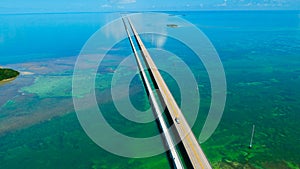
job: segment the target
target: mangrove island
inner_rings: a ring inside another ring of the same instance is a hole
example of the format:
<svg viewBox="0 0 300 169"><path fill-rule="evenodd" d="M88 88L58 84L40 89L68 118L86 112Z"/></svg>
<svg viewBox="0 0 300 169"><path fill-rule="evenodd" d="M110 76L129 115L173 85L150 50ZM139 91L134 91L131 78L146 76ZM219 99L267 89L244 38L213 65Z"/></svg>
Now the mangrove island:
<svg viewBox="0 0 300 169"><path fill-rule="evenodd" d="M17 77L20 73L17 71L12 69L6 68L0 68L0 82L4 81L8 81L12 80Z"/></svg>

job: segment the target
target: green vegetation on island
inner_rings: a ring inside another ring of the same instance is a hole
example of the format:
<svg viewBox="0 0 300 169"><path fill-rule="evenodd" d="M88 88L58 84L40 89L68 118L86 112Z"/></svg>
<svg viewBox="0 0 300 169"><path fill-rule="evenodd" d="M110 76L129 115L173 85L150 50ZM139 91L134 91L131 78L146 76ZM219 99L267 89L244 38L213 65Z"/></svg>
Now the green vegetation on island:
<svg viewBox="0 0 300 169"><path fill-rule="evenodd" d="M10 79L17 77L20 73L19 72L12 69L6 68L0 68L0 81L2 81Z"/></svg>
<svg viewBox="0 0 300 169"><path fill-rule="evenodd" d="M173 28L177 28L179 26L176 24L167 24L167 27Z"/></svg>

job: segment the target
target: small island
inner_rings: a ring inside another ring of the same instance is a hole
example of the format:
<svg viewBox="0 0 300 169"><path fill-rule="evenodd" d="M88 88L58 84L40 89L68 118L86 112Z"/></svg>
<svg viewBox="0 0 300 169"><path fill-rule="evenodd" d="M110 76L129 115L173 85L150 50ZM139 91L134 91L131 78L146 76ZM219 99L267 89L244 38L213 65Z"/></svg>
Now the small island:
<svg viewBox="0 0 300 169"><path fill-rule="evenodd" d="M167 27L173 28L177 28L179 26L175 24L167 24Z"/></svg>
<svg viewBox="0 0 300 169"><path fill-rule="evenodd" d="M20 73L17 71L12 69L6 68L0 68L0 82L4 82L14 80Z"/></svg>

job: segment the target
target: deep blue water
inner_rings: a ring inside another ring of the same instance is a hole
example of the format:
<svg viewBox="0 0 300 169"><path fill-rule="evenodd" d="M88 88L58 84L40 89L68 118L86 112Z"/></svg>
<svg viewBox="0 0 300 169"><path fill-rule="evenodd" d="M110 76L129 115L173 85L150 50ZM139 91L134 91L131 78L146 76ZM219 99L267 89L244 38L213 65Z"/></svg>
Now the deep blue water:
<svg viewBox="0 0 300 169"><path fill-rule="evenodd" d="M97 13L88 14L82 13L74 13L72 14L22 14L0 15L0 56L1 64L20 62L25 62L48 58L72 56L75 56L79 54L80 50L89 37L105 23L109 21L109 14Z"/></svg>
<svg viewBox="0 0 300 169"><path fill-rule="evenodd" d="M101 13L61 13L57 14L10 14L0 15L0 64L31 61L37 59L71 56L77 56L84 44L93 33L106 23L119 16L119 14ZM254 38L257 42L257 46L252 47L256 49L265 48L263 42L267 41L271 41L273 45L283 45L285 47L299 45L299 11L231 11L227 12L215 11L209 12L169 12L172 14L178 15L186 19L200 28L210 39L224 58L221 47L226 43L231 43L238 41L246 45ZM284 37L290 36L290 41L286 43L282 44L280 40ZM295 52L289 50L288 52Z"/></svg>

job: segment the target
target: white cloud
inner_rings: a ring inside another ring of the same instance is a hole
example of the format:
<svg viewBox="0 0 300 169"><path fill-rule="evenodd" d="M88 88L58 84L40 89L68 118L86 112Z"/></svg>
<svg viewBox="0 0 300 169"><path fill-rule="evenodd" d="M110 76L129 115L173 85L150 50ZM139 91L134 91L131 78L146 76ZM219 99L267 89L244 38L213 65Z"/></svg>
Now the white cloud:
<svg viewBox="0 0 300 169"><path fill-rule="evenodd" d="M126 4L135 3L137 1L135 0L119 0L118 3L121 4Z"/></svg>
<svg viewBox="0 0 300 169"><path fill-rule="evenodd" d="M100 6L104 8L109 8L113 6L106 4Z"/></svg>
<svg viewBox="0 0 300 169"><path fill-rule="evenodd" d="M254 5L250 2L244 5L241 6L247 6L248 7Z"/></svg>
<svg viewBox="0 0 300 169"><path fill-rule="evenodd" d="M121 5L118 5L117 8L120 9L125 9L125 7Z"/></svg>
<svg viewBox="0 0 300 169"><path fill-rule="evenodd" d="M125 9L126 7L126 5L131 4L136 2L136 0L107 0L107 3L100 6L103 8L107 8L118 9Z"/></svg>
<svg viewBox="0 0 300 169"><path fill-rule="evenodd" d="M135 0L109 0L107 1L111 4L129 4L134 3L137 1Z"/></svg>
<svg viewBox="0 0 300 169"><path fill-rule="evenodd" d="M223 6L223 7L227 6L227 0L223 0L225 1L221 4L217 4L216 6L220 6L218 7Z"/></svg>

